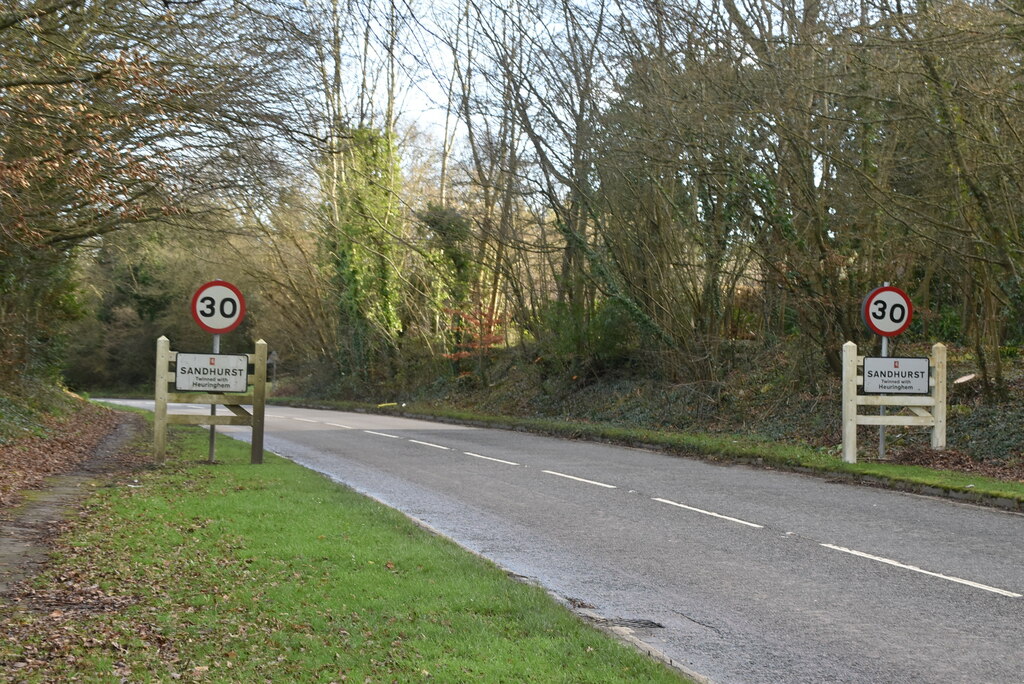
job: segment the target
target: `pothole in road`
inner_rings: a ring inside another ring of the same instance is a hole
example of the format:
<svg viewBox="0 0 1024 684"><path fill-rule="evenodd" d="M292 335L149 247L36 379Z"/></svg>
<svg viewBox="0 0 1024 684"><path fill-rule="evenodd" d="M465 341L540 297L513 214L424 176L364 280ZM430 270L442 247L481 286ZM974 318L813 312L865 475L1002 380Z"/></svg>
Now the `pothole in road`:
<svg viewBox="0 0 1024 684"><path fill-rule="evenodd" d="M596 606L576 597L564 597L565 602L574 609L596 624L608 627L624 627L634 629L651 629L664 628L662 624L651 620L640 618L608 617L595 614Z"/></svg>
<svg viewBox="0 0 1024 684"><path fill-rule="evenodd" d="M594 622L611 627L627 627L633 629L657 629L664 628L664 625L651 620L640 618L632 618L611 617L607 618L596 618Z"/></svg>

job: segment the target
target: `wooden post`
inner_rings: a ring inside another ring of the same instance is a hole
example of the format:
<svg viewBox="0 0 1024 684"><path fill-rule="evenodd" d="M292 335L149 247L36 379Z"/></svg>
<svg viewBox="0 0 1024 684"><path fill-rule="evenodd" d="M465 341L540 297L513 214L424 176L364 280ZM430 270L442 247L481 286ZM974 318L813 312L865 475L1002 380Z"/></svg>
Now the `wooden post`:
<svg viewBox="0 0 1024 684"><path fill-rule="evenodd" d="M267 343L261 339L256 342L254 355L249 356L254 365L255 376L253 390L253 402L251 448L251 464L263 464L263 448L264 434L267 364Z"/></svg>
<svg viewBox="0 0 1024 684"><path fill-rule="evenodd" d="M154 437L154 456L159 463L164 461L166 454L167 430L168 381L168 366L172 359L169 342L167 336L161 336L157 341L155 384Z"/></svg>
<svg viewBox="0 0 1024 684"><path fill-rule="evenodd" d="M947 377L946 346L940 343L935 343L932 348L932 361L934 368L933 375L935 383L933 392L934 404L932 411L934 422L931 433L931 448L938 450L944 450L946 446L947 404Z"/></svg>
<svg viewBox="0 0 1024 684"><path fill-rule="evenodd" d="M858 365L857 346L853 341L849 341L843 345L842 362L843 373L842 382L842 422L843 444L843 461L850 463L856 463L857 457L857 371Z"/></svg>

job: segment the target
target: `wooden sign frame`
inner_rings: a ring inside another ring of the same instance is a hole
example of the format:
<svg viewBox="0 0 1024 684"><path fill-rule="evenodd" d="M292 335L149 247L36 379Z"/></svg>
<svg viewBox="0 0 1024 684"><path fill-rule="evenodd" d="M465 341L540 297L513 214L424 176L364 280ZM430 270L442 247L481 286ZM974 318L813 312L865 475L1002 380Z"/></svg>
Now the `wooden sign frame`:
<svg viewBox="0 0 1024 684"><path fill-rule="evenodd" d="M267 370L267 345L262 339L255 342L255 352L247 354L249 363L253 365L254 371L249 377L250 382L247 392L240 394L228 394L174 391L175 374L170 365L176 362L178 352L170 349L170 342L166 336L161 336L157 341L155 393L154 452L158 461L163 461L166 454L167 426L171 424L198 425L246 425L252 427L251 451L251 464L263 463L263 451ZM168 403L194 403L226 406L233 415L227 416L180 414L168 413ZM245 409L243 405L252 405L252 414Z"/></svg>
<svg viewBox="0 0 1024 684"><path fill-rule="evenodd" d="M880 425L919 426L931 428L931 448L939 450L945 449L947 413L946 346L940 343L933 344L929 360L930 374L929 385L932 392L928 395L892 394L885 395L875 394L866 395L858 393L858 386L863 384L862 372L864 357L857 354L857 345L853 342L843 344L842 418L843 430L843 461L855 464L857 455L857 426L862 425ZM859 415L857 409L861 406L884 407L906 407L914 415Z"/></svg>

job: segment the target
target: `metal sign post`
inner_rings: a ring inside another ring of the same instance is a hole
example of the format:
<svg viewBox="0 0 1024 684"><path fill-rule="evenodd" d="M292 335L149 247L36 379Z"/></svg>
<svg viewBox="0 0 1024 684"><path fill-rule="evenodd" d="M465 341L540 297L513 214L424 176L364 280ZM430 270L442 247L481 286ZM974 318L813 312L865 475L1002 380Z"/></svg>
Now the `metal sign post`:
<svg viewBox="0 0 1024 684"><path fill-rule="evenodd" d="M862 318L869 329L881 337L881 358L887 358L889 354L888 339L904 332L910 325L914 308L908 295L900 289L893 287L886 281L883 286L872 291L865 297L861 308ZM883 418L879 426L878 459L885 459L886 437L886 424ZM886 405L879 405L879 416L886 416Z"/></svg>
<svg viewBox="0 0 1024 684"><path fill-rule="evenodd" d="M199 287L193 296L191 309L193 317L201 328L213 334L213 354L220 354L220 334L234 330L240 324L245 314L245 300L238 288L226 281L214 280ZM209 427L209 463L215 463L215 448L216 426L212 421ZM217 411L216 404L211 404L210 415L215 418Z"/></svg>
<svg viewBox="0 0 1024 684"><path fill-rule="evenodd" d="M879 460L885 460L886 434L886 427L883 423L879 428L878 456ZM881 341L881 358L888 358L888 336L882 336ZM879 416L886 416L886 406L879 406ZM883 283L883 287L887 287L891 284L887 281ZM211 430L214 428L211 425Z"/></svg>
<svg viewBox="0 0 1024 684"><path fill-rule="evenodd" d="M215 452L216 430L216 426L212 421L209 427L209 442L208 463L215 463ZM213 335L212 354L220 354L220 333ZM216 404L210 404L210 416L216 416L217 410Z"/></svg>

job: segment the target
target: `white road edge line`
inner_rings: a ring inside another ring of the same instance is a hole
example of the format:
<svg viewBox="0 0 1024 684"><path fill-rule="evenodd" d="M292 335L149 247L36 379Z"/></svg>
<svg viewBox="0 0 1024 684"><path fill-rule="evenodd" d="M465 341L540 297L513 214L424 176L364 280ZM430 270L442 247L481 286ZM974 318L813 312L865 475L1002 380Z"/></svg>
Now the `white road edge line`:
<svg viewBox="0 0 1024 684"><path fill-rule="evenodd" d="M435 448L445 450L451 450L451 448L446 446L436 444L417 440L413 439L408 439L409 442L417 444Z"/></svg>
<svg viewBox="0 0 1024 684"><path fill-rule="evenodd" d="M346 429L355 429L351 427L346 425L330 422L326 422L325 424L331 426Z"/></svg>
<svg viewBox="0 0 1024 684"><path fill-rule="evenodd" d="M697 508L662 498L653 498L653 500L662 503L702 514L747 526L758 529L762 529L763 525L753 523L736 518Z"/></svg>
<svg viewBox="0 0 1024 684"><path fill-rule="evenodd" d="M478 454L470 452L462 452L466 455L477 458L492 461L509 465L514 466L519 466L519 463L509 461L492 457L485 456Z"/></svg>
<svg viewBox="0 0 1024 684"><path fill-rule="evenodd" d="M899 568L942 579L966 585L975 588L1013 598L1023 598L1021 594L960 578L941 574L886 558L835 545L822 543L821 546L837 551L872 560Z"/></svg>
<svg viewBox="0 0 1024 684"><path fill-rule="evenodd" d="M614 485L608 484L577 477L554 471L544 470L541 472L589 484L611 489L618 488Z"/></svg>
<svg viewBox="0 0 1024 684"><path fill-rule="evenodd" d="M385 437L398 439L398 436L384 433L377 432L370 430L363 430L363 432L374 435Z"/></svg>

